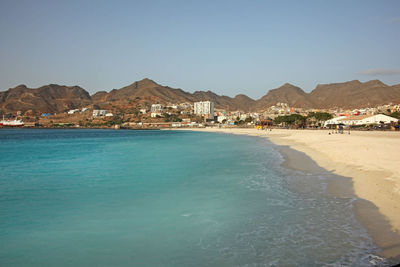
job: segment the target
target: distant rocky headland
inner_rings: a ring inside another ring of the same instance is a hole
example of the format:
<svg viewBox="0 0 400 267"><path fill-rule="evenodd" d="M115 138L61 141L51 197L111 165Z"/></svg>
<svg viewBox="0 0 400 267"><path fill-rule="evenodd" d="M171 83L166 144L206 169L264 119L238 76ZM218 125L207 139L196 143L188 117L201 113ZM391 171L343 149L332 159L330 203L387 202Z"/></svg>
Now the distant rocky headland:
<svg viewBox="0 0 400 267"><path fill-rule="evenodd" d="M239 110L246 112L261 111L279 103L287 103L290 107L303 108L329 109L334 108L352 109L356 108L369 107L391 103L400 103L400 84L389 86L378 80L374 80L363 83L357 80L342 83L322 84L317 85L315 89L309 93L305 93L302 89L291 84L287 83L278 88L270 90L260 99L256 100L242 94L231 97L217 94L210 91L198 91L190 93L183 90L161 85L151 80L146 78L119 89L114 89L108 92L101 91L91 95L84 89L78 86L70 86L51 84L33 89L23 85L0 92L0 114L12 114L18 112L25 115L37 115L45 113L59 113L74 109L90 106L100 109L112 107L118 109L127 109L142 105L150 105L154 103L166 104L171 103L182 103L187 102L192 103L198 101L208 100L215 103L215 108L224 109L228 111Z"/></svg>

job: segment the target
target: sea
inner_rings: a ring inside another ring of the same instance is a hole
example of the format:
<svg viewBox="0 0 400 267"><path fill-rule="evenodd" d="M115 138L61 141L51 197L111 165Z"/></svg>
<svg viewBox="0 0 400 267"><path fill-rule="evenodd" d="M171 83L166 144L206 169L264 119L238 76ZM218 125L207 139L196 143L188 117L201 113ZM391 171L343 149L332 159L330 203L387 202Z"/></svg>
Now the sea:
<svg viewBox="0 0 400 267"><path fill-rule="evenodd" d="M388 266L390 262L379 255L379 250L364 227L356 218L353 205L356 197L339 197L326 192L332 175L328 172L315 174L283 167L284 158L277 147L265 139L254 137L189 131L72 129L0 129L0 266L377 266Z"/></svg>

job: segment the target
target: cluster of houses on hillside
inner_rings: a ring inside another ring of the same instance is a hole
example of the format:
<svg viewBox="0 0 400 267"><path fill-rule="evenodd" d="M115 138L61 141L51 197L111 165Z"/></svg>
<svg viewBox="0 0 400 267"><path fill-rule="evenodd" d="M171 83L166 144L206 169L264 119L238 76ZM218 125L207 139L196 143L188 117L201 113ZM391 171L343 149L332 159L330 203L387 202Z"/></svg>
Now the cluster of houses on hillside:
<svg viewBox="0 0 400 267"><path fill-rule="evenodd" d="M389 104L376 107L370 107L359 109L348 110L339 108L335 109L310 109L290 107L287 103L279 103L264 110L259 112L230 111L216 108L212 101L198 101L200 102L189 103L171 104L165 105L158 103L152 104L149 109L143 108L139 109L139 114L146 114L150 113L150 118L161 118L167 114L171 115L172 113L182 115L182 118L187 125L191 122L187 115L196 115L204 118L204 122L233 125L240 121L249 125L254 124L258 121L268 120L272 120L280 116L295 114L306 116L311 112L324 112L334 115L332 119L325 121L323 125L327 127L334 125L357 126L361 125L384 124L388 124L399 123L398 119L382 114L384 113L389 114L395 112L400 112L400 105ZM105 110L99 110L96 109L92 111L92 118L105 117L113 117L114 115L111 111ZM68 114L82 113L88 110L88 108L84 108L80 110L78 109L68 110Z"/></svg>

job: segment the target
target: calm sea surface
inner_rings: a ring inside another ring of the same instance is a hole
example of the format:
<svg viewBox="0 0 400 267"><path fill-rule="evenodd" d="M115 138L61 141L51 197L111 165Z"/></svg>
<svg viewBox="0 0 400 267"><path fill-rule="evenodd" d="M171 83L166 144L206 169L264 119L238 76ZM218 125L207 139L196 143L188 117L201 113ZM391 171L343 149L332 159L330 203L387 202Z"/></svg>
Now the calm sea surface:
<svg viewBox="0 0 400 267"><path fill-rule="evenodd" d="M55 130L1 129L0 134L0 266L270 266L294 265L303 266L339 265L364 266L387 263L375 255L379 252L364 228L355 218L352 207L353 198L339 198L325 193L330 174L314 175L286 169L281 166L283 159L271 143L257 138L219 134L174 131ZM303 190L296 190L294 184L302 186Z"/></svg>

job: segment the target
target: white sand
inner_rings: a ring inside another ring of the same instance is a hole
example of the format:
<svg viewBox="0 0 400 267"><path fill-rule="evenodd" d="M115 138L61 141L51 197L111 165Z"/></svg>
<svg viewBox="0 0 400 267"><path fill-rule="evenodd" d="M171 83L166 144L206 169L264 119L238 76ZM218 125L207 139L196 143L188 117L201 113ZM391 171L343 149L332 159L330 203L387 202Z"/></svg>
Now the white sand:
<svg viewBox="0 0 400 267"><path fill-rule="evenodd" d="M271 131L259 130L252 128L247 129L237 128L207 128L205 129L191 129L198 131L207 131L249 135L266 137L276 144L289 146L294 149L305 153L315 161L320 166L336 174L352 178L354 187L355 194L361 198L368 200L375 204L378 208L381 214L385 216L391 225L393 231L400 233L400 132L366 132L352 131L350 135L346 130L344 134L327 134L332 131L324 130L294 130L274 129Z"/></svg>

